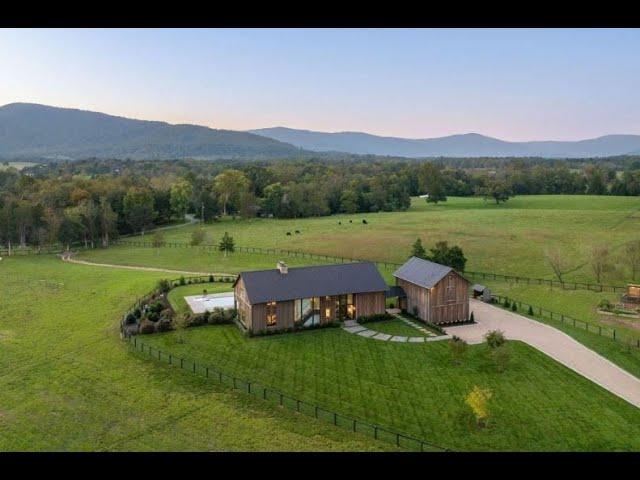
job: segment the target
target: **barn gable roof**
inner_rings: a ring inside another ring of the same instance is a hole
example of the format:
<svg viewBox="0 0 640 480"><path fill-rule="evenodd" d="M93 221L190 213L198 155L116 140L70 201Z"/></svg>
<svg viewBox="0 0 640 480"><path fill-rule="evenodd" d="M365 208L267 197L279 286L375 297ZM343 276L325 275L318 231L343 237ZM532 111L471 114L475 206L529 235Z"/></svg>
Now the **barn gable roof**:
<svg viewBox="0 0 640 480"><path fill-rule="evenodd" d="M413 256L392 274L395 277L425 288L432 288L450 272L454 270L450 267L426 260Z"/></svg>
<svg viewBox="0 0 640 480"><path fill-rule="evenodd" d="M243 272L238 276L243 280L246 293L251 304L265 303L271 301L283 301L302 298L339 295L351 293L360 293L383 292L387 291L388 287L374 263L368 262L288 268L288 273L283 274L277 269Z"/></svg>

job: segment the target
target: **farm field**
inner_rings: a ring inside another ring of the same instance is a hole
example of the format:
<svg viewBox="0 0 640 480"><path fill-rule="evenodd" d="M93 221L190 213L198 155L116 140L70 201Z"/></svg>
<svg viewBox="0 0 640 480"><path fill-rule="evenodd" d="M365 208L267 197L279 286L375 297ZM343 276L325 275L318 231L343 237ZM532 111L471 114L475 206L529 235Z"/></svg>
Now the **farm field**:
<svg viewBox="0 0 640 480"><path fill-rule="evenodd" d="M8 165L3 164L5 163L0 163L0 170L4 170L10 168L16 168L17 170L21 170L25 168L30 167L37 165L37 163L29 162L8 162Z"/></svg>
<svg viewBox="0 0 640 480"><path fill-rule="evenodd" d="M467 270L546 278L555 278L545 258L545 249L554 246L565 256L569 265L565 280L596 282L589 263L590 249L593 245L607 244L618 261L620 267L605 277L601 283L622 284L630 279L623 258L623 243L640 238L640 197L541 195L515 197L499 205L476 198L450 198L444 204L432 205L419 198L412 199L412 207L407 212L387 212L298 219L269 219L225 220L206 226L209 243L216 244L227 230L240 246L273 247L338 256L404 262L417 236L428 247L441 240L460 245L468 259ZM165 232L165 241L188 242L194 225ZM113 250L115 260L121 254ZM198 258L202 260L207 256L203 253ZM144 240L151 241L148 234Z"/></svg>
<svg viewBox="0 0 640 480"><path fill-rule="evenodd" d="M199 377L139 357L119 338L118 323L125 308L140 295L147 292L166 274L91 267L64 263L54 256L32 256L0 260L0 305L0 439L0 451L47 451L188 450L211 451L246 450L329 450L350 451L389 450L395 447L263 403L259 400L217 386Z"/></svg>

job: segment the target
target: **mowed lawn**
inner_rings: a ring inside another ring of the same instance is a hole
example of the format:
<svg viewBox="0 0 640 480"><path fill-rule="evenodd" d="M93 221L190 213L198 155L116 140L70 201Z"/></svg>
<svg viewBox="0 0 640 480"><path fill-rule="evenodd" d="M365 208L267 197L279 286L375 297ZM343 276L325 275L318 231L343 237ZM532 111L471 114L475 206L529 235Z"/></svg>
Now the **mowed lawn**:
<svg viewBox="0 0 640 480"><path fill-rule="evenodd" d="M269 219L225 220L206 226L209 243L217 244L226 230L233 236L237 245L290 249L338 256L404 262L416 237L420 237L427 247L440 239L462 247L468 259L467 269L531 277L554 278L552 270L545 259L545 249L556 247L566 258L571 272L566 275L567 280L596 282L589 263L592 245L608 244L621 267L604 278L605 283L621 284L628 280L629 274L623 259L623 244L640 237L640 197L543 195L538 196L519 196L499 205L477 198L449 198L447 202L436 205L428 204L422 199L414 198L410 209L405 212L386 212L299 219ZM165 231L166 241L188 242L194 226ZM203 261L207 254L201 253L196 258ZM114 249L114 259L119 255Z"/></svg>
<svg viewBox="0 0 640 480"><path fill-rule="evenodd" d="M91 267L64 263L52 255L2 259L0 263L0 401L0 451L201 450L205 451L252 450L381 450L395 447L264 403L259 400L217 386L197 376L139 357L119 338L118 323L126 307L138 296L148 291L166 274Z"/></svg>
<svg viewBox="0 0 640 480"><path fill-rule="evenodd" d="M258 338L246 338L233 326L205 326L186 330L183 343L178 343L174 333L148 335L137 339L160 350L208 365L250 381L256 381L313 404L360 418L457 450L640 450L640 410L613 395L521 342L509 342L507 346L511 359L506 371L498 373L490 359L487 345L469 346L468 357L461 366L452 365L449 348L446 342L423 344L400 344L367 339L335 328ZM479 430L464 399L475 385L492 390L490 427Z"/></svg>

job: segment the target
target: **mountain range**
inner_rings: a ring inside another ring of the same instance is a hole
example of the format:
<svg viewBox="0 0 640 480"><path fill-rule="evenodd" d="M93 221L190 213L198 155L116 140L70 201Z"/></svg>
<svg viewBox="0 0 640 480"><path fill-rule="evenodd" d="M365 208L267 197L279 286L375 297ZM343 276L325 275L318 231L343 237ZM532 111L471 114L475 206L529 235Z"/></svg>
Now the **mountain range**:
<svg viewBox="0 0 640 480"><path fill-rule="evenodd" d="M591 139L576 141L544 141L510 142L474 133L447 136L435 138L417 139L378 136L360 132L340 132L332 133L276 127L253 130L250 132L294 145L302 149L321 152L333 151L360 154L412 157L533 157L564 158L603 157L617 155L640 154L640 135L609 135Z"/></svg>
<svg viewBox="0 0 640 480"><path fill-rule="evenodd" d="M414 139L378 136L359 132L345 132L329 133L280 127L243 131L214 129L203 126L131 119L95 112L27 103L13 103L0 107L0 159L77 159L94 157L101 158L162 159L194 158L211 159L229 158L250 159L289 157L316 152L336 152L403 157L538 157L563 158L599 157L640 154L640 135L611 135L579 141L548 141L510 142L473 133L434 138Z"/></svg>
<svg viewBox="0 0 640 480"><path fill-rule="evenodd" d="M13 103L0 107L0 158L76 159L92 157L109 158L153 159L162 158L260 158L290 156L298 153L300 149L279 141L247 132L215 129L201 126L184 124L174 125L165 122L136 120L94 112L26 103Z"/></svg>

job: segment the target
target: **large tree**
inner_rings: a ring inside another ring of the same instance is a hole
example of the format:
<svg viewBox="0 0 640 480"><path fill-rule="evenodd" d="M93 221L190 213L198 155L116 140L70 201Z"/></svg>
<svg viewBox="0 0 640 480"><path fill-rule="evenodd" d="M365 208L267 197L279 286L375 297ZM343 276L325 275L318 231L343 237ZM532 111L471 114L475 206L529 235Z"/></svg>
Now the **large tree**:
<svg viewBox="0 0 640 480"><path fill-rule="evenodd" d="M173 184L170 189L170 203L172 212L181 220L184 218L189 206L193 191L193 185L188 181L184 179Z"/></svg>
<svg viewBox="0 0 640 480"><path fill-rule="evenodd" d="M625 262L629 265L631 272L631 277L633 281L635 281L640 270L640 240L635 240L628 243L625 247Z"/></svg>
<svg viewBox="0 0 640 480"><path fill-rule="evenodd" d="M223 215L227 215L229 207L232 206L237 209L241 195L245 191L250 188L250 182L243 172L233 169L226 169L215 177L213 183L214 190L219 197L219 201L223 211Z"/></svg>
<svg viewBox="0 0 640 480"><path fill-rule="evenodd" d="M597 245L591 248L591 257L590 261L597 283L600 283L604 275L612 270L613 266L610 260L609 248L605 245Z"/></svg>
<svg viewBox="0 0 640 480"><path fill-rule="evenodd" d="M419 188L429 196L426 199L427 203L436 203L446 201L445 186L443 177L439 167L430 162L425 162L420 167L418 175Z"/></svg>
<svg viewBox="0 0 640 480"><path fill-rule="evenodd" d="M141 232L144 236L144 231L152 226L155 215L154 204L154 197L150 189L142 187L131 187L127 192L123 200L123 212L128 223L134 232Z"/></svg>

